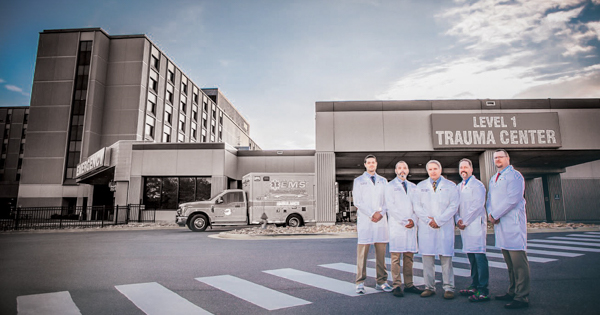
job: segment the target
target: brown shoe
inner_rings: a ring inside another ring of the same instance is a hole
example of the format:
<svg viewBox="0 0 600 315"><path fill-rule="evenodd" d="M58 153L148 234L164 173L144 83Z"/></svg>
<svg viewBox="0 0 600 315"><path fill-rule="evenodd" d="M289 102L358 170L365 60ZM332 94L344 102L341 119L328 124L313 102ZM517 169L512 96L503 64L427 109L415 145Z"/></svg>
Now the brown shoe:
<svg viewBox="0 0 600 315"><path fill-rule="evenodd" d="M434 291L427 289L422 292L420 296L423 297L429 297L433 295L435 295L435 291Z"/></svg>
<svg viewBox="0 0 600 315"><path fill-rule="evenodd" d="M444 295L444 299L453 299L455 296L453 291L445 291Z"/></svg>

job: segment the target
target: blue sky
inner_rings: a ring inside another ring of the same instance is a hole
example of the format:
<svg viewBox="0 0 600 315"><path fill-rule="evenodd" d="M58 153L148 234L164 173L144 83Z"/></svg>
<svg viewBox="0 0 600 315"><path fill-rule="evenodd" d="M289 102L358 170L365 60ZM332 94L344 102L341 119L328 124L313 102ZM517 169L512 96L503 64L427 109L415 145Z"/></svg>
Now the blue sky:
<svg viewBox="0 0 600 315"><path fill-rule="evenodd" d="M600 98L600 0L446 1L311 0L215 1L109 1L65 0L43 1L0 1L0 106L29 105L39 32L47 29L101 27L111 35L146 34L200 87L219 87L251 124L251 137L264 149L314 149L315 101L354 100L456 99L493 98Z"/></svg>

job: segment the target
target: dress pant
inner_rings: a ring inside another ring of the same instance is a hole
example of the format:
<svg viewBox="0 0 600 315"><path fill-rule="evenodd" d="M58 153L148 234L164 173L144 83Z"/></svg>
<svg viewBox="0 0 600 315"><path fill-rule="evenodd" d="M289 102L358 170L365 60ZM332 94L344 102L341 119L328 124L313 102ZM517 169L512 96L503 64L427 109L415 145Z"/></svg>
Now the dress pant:
<svg viewBox="0 0 600 315"><path fill-rule="evenodd" d="M514 300L522 302L528 302L528 298L530 291L530 270L526 251L501 250L508 268L510 284L507 293L515 298Z"/></svg>
<svg viewBox="0 0 600 315"><path fill-rule="evenodd" d="M442 269L443 287L444 291L450 291L454 292L455 287L454 284L454 278L452 262L452 256L445 256L439 255ZM422 255L424 279L426 288L432 291L435 291L435 255Z"/></svg>
<svg viewBox="0 0 600 315"><path fill-rule="evenodd" d="M386 247L387 243L376 243L372 245L374 245L376 254L376 264L377 284L382 284L387 282L388 275L386 268L385 259ZM357 269L356 284L362 283L367 279L366 267L368 254L371 244L357 244Z"/></svg>
<svg viewBox="0 0 600 315"><path fill-rule="evenodd" d="M467 253L468 258L471 266L471 277L472 281L470 287L474 288L484 295L488 295L489 293L488 285L489 281L489 266L486 254L484 253Z"/></svg>
<svg viewBox="0 0 600 315"><path fill-rule="evenodd" d="M402 286L401 268L404 279L405 288L413 287L413 261L414 253L410 252L399 253L397 252L391 252L391 272L393 279L393 286L394 288ZM400 258L401 254L403 256L402 269L400 265Z"/></svg>

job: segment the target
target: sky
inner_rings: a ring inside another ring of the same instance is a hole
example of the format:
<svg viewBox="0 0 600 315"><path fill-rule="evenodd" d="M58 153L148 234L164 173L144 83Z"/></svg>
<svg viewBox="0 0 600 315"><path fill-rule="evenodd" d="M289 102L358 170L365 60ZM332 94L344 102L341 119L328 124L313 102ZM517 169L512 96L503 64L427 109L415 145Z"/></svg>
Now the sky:
<svg viewBox="0 0 600 315"><path fill-rule="evenodd" d="M517 1L483 0L477 1L451 0L218 0L158 1L21 0L0 2L0 106L29 106L39 33L49 29L100 27L111 35L145 34L200 88L219 88L249 122L251 138L263 149L315 149L315 101L381 100L580 98L600 98L600 0L525 0Z"/></svg>

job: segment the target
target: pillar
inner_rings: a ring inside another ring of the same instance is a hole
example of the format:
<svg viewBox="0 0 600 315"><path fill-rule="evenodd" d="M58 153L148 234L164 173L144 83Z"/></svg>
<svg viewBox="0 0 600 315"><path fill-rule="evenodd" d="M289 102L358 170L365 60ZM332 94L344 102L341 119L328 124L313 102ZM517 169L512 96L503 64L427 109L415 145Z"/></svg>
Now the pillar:
<svg viewBox="0 0 600 315"><path fill-rule="evenodd" d="M211 178L211 198L222 192L227 189L228 179L226 176L214 176L214 174Z"/></svg>
<svg viewBox="0 0 600 315"><path fill-rule="evenodd" d="M563 194L562 187L562 182L560 174L547 174L542 177L543 184L544 190L544 201L546 208L546 221L549 222L566 222L566 214L564 204Z"/></svg>
<svg viewBox="0 0 600 315"><path fill-rule="evenodd" d="M485 186L487 191L488 185L490 180L497 171L497 169L495 166L493 156L495 150L486 150L480 155L479 160L480 176L480 180Z"/></svg>
<svg viewBox="0 0 600 315"><path fill-rule="evenodd" d="M316 210L315 208L317 225L331 225L335 224L337 208L335 208L337 197L335 187L335 154L332 152L317 152L315 155L316 187Z"/></svg>

